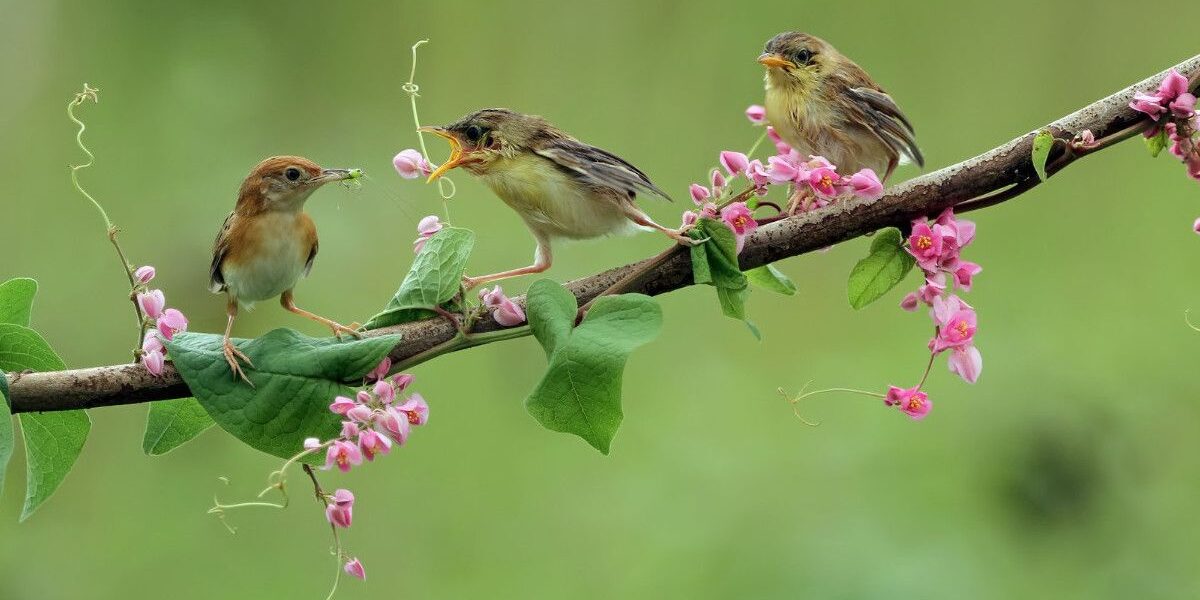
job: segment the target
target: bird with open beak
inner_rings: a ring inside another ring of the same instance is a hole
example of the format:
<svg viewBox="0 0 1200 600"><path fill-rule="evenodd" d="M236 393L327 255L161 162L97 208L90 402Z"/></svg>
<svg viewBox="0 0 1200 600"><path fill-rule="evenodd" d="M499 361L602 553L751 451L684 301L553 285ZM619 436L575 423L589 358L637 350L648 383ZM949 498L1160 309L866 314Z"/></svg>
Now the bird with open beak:
<svg viewBox="0 0 1200 600"><path fill-rule="evenodd" d="M239 305L249 308L256 302L280 296L282 306L287 310L326 325L337 335L344 333L359 336L357 332L340 324L297 307L293 298L293 289L300 277L308 274L318 251L318 238L313 219L303 211L305 203L311 194L326 183L359 178L362 173L360 169L324 169L308 159L296 156L276 156L261 161L243 181L234 210L228 215L215 241L210 269L210 289L215 293L226 292L228 319L223 341L223 353L234 375L250 383L238 362L238 358L253 366L248 358L231 343L230 334Z"/></svg>
<svg viewBox="0 0 1200 600"><path fill-rule="evenodd" d="M449 170L460 167L479 178L521 217L535 238L537 245L534 262L531 266L475 277L463 277L467 288L498 280L547 270L552 264L551 242L556 239L585 239L634 231L641 227L659 230L681 244L692 244L693 240L679 231L657 224L634 203L638 192L646 192L670 200L641 170L616 155L577 140L540 117L522 114L506 109L495 108L476 111L449 125L421 128L448 140L451 148L450 159L432 172L428 180L432 182Z"/></svg>
<svg viewBox="0 0 1200 600"><path fill-rule="evenodd" d="M865 71L822 39L801 32L784 32L769 40L758 60L766 69L765 82L766 119L784 141L803 155L818 155L827 158L844 175L869 167L885 181L901 161L907 159L923 167L924 159L916 143L912 126L891 97L870 78Z"/></svg>

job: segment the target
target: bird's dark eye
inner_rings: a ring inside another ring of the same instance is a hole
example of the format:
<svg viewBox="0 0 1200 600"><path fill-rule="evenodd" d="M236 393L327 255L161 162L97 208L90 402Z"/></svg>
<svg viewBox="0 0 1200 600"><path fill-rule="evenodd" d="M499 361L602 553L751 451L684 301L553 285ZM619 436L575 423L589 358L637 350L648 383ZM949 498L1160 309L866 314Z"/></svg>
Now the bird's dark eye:
<svg viewBox="0 0 1200 600"><path fill-rule="evenodd" d="M294 167L289 167L285 172L285 177L290 181L298 181L301 175L300 170Z"/></svg>
<svg viewBox="0 0 1200 600"><path fill-rule="evenodd" d="M795 57L795 62L798 64L808 64L812 58L812 54L809 50L805 48L800 50L796 52Z"/></svg>
<svg viewBox="0 0 1200 600"><path fill-rule="evenodd" d="M482 128L476 125L472 125L466 128L465 133L467 140L472 143L478 142L484 134L484 132Z"/></svg>

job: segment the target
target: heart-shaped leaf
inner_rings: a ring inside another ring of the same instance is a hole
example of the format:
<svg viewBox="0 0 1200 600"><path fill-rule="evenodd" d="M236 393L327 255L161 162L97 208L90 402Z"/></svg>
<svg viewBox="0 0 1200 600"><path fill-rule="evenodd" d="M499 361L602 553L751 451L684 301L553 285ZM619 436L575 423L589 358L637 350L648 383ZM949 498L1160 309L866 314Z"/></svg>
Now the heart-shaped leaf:
<svg viewBox="0 0 1200 600"><path fill-rule="evenodd" d="M793 295L797 293L797 288L794 282L773 265L767 264L744 272L750 283L774 292L785 295Z"/></svg>
<svg viewBox="0 0 1200 600"><path fill-rule="evenodd" d="M28 327L30 323L30 317L34 296L37 290L37 284L35 280L28 278L14 278L0 284L0 323L9 323Z"/></svg>
<svg viewBox="0 0 1200 600"><path fill-rule="evenodd" d="M851 272L848 283L848 298L852 308L859 309L878 299L904 279L915 263L915 259L903 250L903 236L897 228L887 228L877 232L873 238L868 256L858 262Z"/></svg>
<svg viewBox="0 0 1200 600"><path fill-rule="evenodd" d="M222 353L222 335L181 332L167 345L173 362L194 396L218 425L254 448L282 458L289 458L302 451L303 440L308 437L328 439L339 434L340 417L327 409L336 395L354 396L354 385L377 365L400 340L399 334L356 340L339 341L331 338L311 338L289 329L276 329L254 340L234 340L235 345L250 358L253 366L243 365L246 375L254 383L253 387L233 375Z"/></svg>
<svg viewBox="0 0 1200 600"><path fill-rule="evenodd" d="M181 398L150 403L143 442L143 451L149 455L162 455L191 440L211 427L215 423L202 406L193 398Z"/></svg>
<svg viewBox="0 0 1200 600"><path fill-rule="evenodd" d="M439 231L427 240L399 288L382 312L374 316L363 326L367 329L375 329L430 317L435 314L432 309L452 299L459 292L467 260L473 248L474 234L468 229L448 227Z"/></svg>

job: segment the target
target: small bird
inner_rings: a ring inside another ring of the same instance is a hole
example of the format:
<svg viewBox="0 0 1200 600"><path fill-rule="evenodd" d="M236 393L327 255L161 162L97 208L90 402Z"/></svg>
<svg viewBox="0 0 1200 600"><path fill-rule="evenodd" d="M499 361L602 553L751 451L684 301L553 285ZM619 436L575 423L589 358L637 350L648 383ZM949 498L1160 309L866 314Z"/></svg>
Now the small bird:
<svg viewBox="0 0 1200 600"><path fill-rule="evenodd" d="M231 330L240 305L249 308L256 302L279 296L285 309L328 326L335 334L346 333L359 337L359 333L336 322L296 307L292 291L300 277L309 273L318 250L318 238L313 219L303 211L305 202L311 194L325 183L362 177L361 169L324 169L308 159L296 156L276 156L261 161L242 183L234 210L228 216L215 240L210 271L210 290L215 293L225 292L228 297L227 309L228 319L223 341L223 353L234 374L249 382L238 362L239 358L251 366L250 359L233 345L230 338Z"/></svg>
<svg viewBox="0 0 1200 600"><path fill-rule="evenodd" d="M420 128L446 139L452 148L449 160L431 173L427 181L433 181L452 168L461 167L479 178L511 208L516 211L533 234L537 244L534 261L530 266L477 277L463 277L467 288L498 280L547 270L552 264L551 242L555 239L584 239L636 231L639 227L657 229L683 245L695 243L687 235L656 223L634 203L638 192L646 192L670 200L641 170L616 155L577 140L540 117L523 114L503 108L478 110L447 126Z"/></svg>
<svg viewBox="0 0 1200 600"><path fill-rule="evenodd" d="M765 104L767 120L783 140L803 155L820 155L832 162L842 174L850 174L869 167L885 181L904 157L923 167L924 159L916 143L913 128L891 97L876 84L863 69L820 38L801 32L784 32L770 39L757 61L765 66Z"/></svg>

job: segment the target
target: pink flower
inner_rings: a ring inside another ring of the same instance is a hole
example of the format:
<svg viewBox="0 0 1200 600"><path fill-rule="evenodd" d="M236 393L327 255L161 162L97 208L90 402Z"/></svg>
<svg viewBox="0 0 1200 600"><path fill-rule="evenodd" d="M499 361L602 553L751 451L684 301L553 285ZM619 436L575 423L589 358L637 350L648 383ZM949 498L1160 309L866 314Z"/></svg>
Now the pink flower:
<svg viewBox="0 0 1200 600"><path fill-rule="evenodd" d="M385 436L381 435L375 431L370 429L362 431L359 435L358 440L359 446L365 458L370 461L373 461L375 454L387 454L391 448L391 441Z"/></svg>
<svg viewBox="0 0 1200 600"><path fill-rule="evenodd" d="M953 211L953 207L948 207L937 217L937 223L953 230L953 235L955 242L957 248L962 248L970 244L975 236L976 227L974 222L970 221L956 219Z"/></svg>
<svg viewBox="0 0 1200 600"><path fill-rule="evenodd" d="M393 158L393 164L396 170L401 177L407 179L413 179L419 177L423 174L427 175L433 172L432 166L417 149L404 149Z"/></svg>
<svg viewBox="0 0 1200 600"><path fill-rule="evenodd" d="M1199 217L1194 221L1193 226L1193 231L1198 234L1200 234L1200 217Z"/></svg>
<svg viewBox="0 0 1200 600"><path fill-rule="evenodd" d="M978 274L982 270L981 266L975 263L967 261L959 261L954 271L955 283L964 291L970 291L972 284L973 277Z"/></svg>
<svg viewBox="0 0 1200 600"><path fill-rule="evenodd" d="M337 489L332 496L331 501L326 508L326 516L328 521L336 527L349 528L352 522L352 512L354 500L354 496L349 490L343 489Z"/></svg>
<svg viewBox="0 0 1200 600"><path fill-rule="evenodd" d="M950 296L949 300L944 300L940 297L934 299L933 308L935 319L939 326L937 336L930 341L931 352L938 353L950 348L957 348L970 345L977 330L977 317L975 311L961 302L956 296Z"/></svg>
<svg viewBox="0 0 1200 600"><path fill-rule="evenodd" d="M396 409L404 414L411 425L425 425L428 421L429 407L420 394L414 393L402 404Z"/></svg>
<svg viewBox="0 0 1200 600"><path fill-rule="evenodd" d="M396 391L392 384L386 380L380 380L374 385L373 390L376 397L384 404L390 404L395 400Z"/></svg>
<svg viewBox="0 0 1200 600"><path fill-rule="evenodd" d="M874 200L880 198L883 194L883 185L873 170L869 169L862 169L848 178L846 182L855 196L870 200Z"/></svg>
<svg viewBox="0 0 1200 600"><path fill-rule="evenodd" d="M144 337L142 347L143 352L157 352L161 353L165 351L165 348L159 336L156 331L147 331Z"/></svg>
<svg viewBox="0 0 1200 600"><path fill-rule="evenodd" d="M785 157L781 156L773 156L768 158L768 165L765 173L765 177L769 182L778 184L790 182L807 176L807 173L801 168Z"/></svg>
<svg viewBox="0 0 1200 600"><path fill-rule="evenodd" d="M348 472L352 466L358 465L362 463L362 455L359 449L354 443L343 440L337 440L332 443L327 451L326 462L323 468L328 470L336 466L343 472Z"/></svg>
<svg viewBox="0 0 1200 600"><path fill-rule="evenodd" d="M890 385L884 400L886 406L896 406L915 420L920 420L929 413L931 405L926 393L920 391L918 387L904 389Z"/></svg>
<svg viewBox="0 0 1200 600"><path fill-rule="evenodd" d="M502 288L498 285L489 292L486 288L480 291L480 298L498 324L508 327L519 325L526 321L526 317L522 308L502 293Z"/></svg>
<svg viewBox="0 0 1200 600"><path fill-rule="evenodd" d="M689 211L682 212L681 228L689 228L695 225L699 217L699 215L694 211Z"/></svg>
<svg viewBox="0 0 1200 600"><path fill-rule="evenodd" d="M145 292L139 292L136 297L138 304L141 309L149 318L156 319L161 316L165 303L165 298L163 293L159 288Z"/></svg>
<svg viewBox="0 0 1200 600"><path fill-rule="evenodd" d="M982 359L979 350L973 345L956 348L950 353L949 360L949 370L957 374L965 381L972 384L976 382L982 369Z"/></svg>
<svg viewBox="0 0 1200 600"><path fill-rule="evenodd" d="M369 373L365 377L370 381L375 381L380 380L386 377L391 368L392 364L390 357L384 357L382 361Z"/></svg>
<svg viewBox="0 0 1200 600"><path fill-rule="evenodd" d="M398 374L393 377L393 384L398 392L404 391L408 386L412 384L415 378L412 374Z"/></svg>
<svg viewBox="0 0 1200 600"><path fill-rule="evenodd" d="M942 245L943 237L935 234L927 222L922 219L913 223L912 229L906 249L917 261L921 268L928 272L936 271L938 262L942 252Z"/></svg>
<svg viewBox="0 0 1200 600"><path fill-rule="evenodd" d="M708 188L696 183L690 185L689 190L693 201L697 206L701 205L709 198L711 194Z"/></svg>
<svg viewBox="0 0 1200 600"><path fill-rule="evenodd" d="M715 219L718 215L718 210L716 204L709 202L704 204L701 208L699 215L702 218Z"/></svg>
<svg viewBox="0 0 1200 600"><path fill-rule="evenodd" d="M303 447L307 450L314 450L318 448L322 445L321 441L315 437L308 437L303 442Z"/></svg>
<svg viewBox="0 0 1200 600"><path fill-rule="evenodd" d="M366 579L364 567L356 557L344 564L344 569L346 573L362 580Z"/></svg>
<svg viewBox="0 0 1200 600"><path fill-rule="evenodd" d="M791 152L792 148L785 142L782 139L778 134L773 127L768 126L767 131L768 138L774 143L778 154L785 155Z"/></svg>
<svg viewBox="0 0 1200 600"><path fill-rule="evenodd" d="M143 365L153 376L161 376L163 369L165 359L162 350L152 351L143 352L141 359Z"/></svg>
<svg viewBox="0 0 1200 600"><path fill-rule="evenodd" d="M375 412L368 406L361 404L357 404L346 412L346 416L355 421L365 424L370 424L375 418Z"/></svg>
<svg viewBox="0 0 1200 600"><path fill-rule="evenodd" d="M354 400L344 396L337 396L329 407L329 410L334 413L342 415L346 415L350 410L358 405Z"/></svg>
<svg viewBox="0 0 1200 600"><path fill-rule="evenodd" d="M340 437L347 439L351 439L359 434L360 430L357 424L353 421L343 421Z"/></svg>
<svg viewBox="0 0 1200 600"><path fill-rule="evenodd" d="M430 215L421 219L417 227L418 238L413 241L414 253L419 253L423 247L427 240L443 228L439 218L435 215Z"/></svg>
<svg viewBox="0 0 1200 600"><path fill-rule="evenodd" d="M1188 82L1187 78L1180 74L1176 69L1172 68L1161 83L1157 91L1157 96L1163 100L1168 102L1175 99L1181 95L1188 92Z"/></svg>
<svg viewBox="0 0 1200 600"><path fill-rule="evenodd" d="M1161 99L1157 96L1137 93L1129 104L1130 108L1147 115L1153 120L1157 121L1160 115L1167 111L1163 105Z"/></svg>
<svg viewBox="0 0 1200 600"><path fill-rule="evenodd" d="M840 194L837 185L841 179L838 175L835 170L825 167L818 167L808 173L807 182L819 195L827 198L831 198Z"/></svg>
<svg viewBox="0 0 1200 600"><path fill-rule="evenodd" d="M394 406L389 406L384 410L384 414L379 420L378 424L388 436L398 444L403 445L405 442L411 430L411 424L407 415Z"/></svg>
<svg viewBox="0 0 1200 600"><path fill-rule="evenodd" d="M164 338L169 341L172 340L175 334L186 331L188 322L185 316L179 311L173 308L167 308L157 319L157 328Z"/></svg>
<svg viewBox="0 0 1200 600"><path fill-rule="evenodd" d="M906 389L895 386L889 386L884 399L885 406L898 406L906 399L919 392L919 388L915 387Z"/></svg>
<svg viewBox="0 0 1200 600"><path fill-rule="evenodd" d="M360 390L356 392L356 402L360 405L369 405L372 399L371 394L364 390Z"/></svg>
<svg viewBox="0 0 1200 600"><path fill-rule="evenodd" d="M710 182L714 192L719 194L720 192L725 186L727 182L724 176L719 169L713 169L710 175Z"/></svg>
<svg viewBox="0 0 1200 600"><path fill-rule="evenodd" d="M904 311L913 312L919 307L920 299L916 292L910 292L901 300L900 306Z"/></svg>
<svg viewBox="0 0 1200 600"><path fill-rule="evenodd" d="M749 158L744 154L739 152L727 151L722 151L719 156L719 160L721 164L731 176L736 175L745 171L749 164Z"/></svg>
<svg viewBox="0 0 1200 600"><path fill-rule="evenodd" d="M943 272L938 272L931 275L927 275L925 282L922 286L918 288L917 295L920 300L927 305L932 306L934 299L941 296L947 287L946 282L946 274Z"/></svg>
<svg viewBox="0 0 1200 600"><path fill-rule="evenodd" d="M755 186L755 193L758 195L766 195L767 191L766 187L770 182L769 178L767 175L768 169L764 167L760 160L755 159L750 162L746 172L747 176Z"/></svg>
<svg viewBox="0 0 1200 600"><path fill-rule="evenodd" d="M1180 95L1167 106L1175 117L1186 119L1192 117L1195 113L1196 98L1193 94L1184 92Z"/></svg>
<svg viewBox="0 0 1200 600"><path fill-rule="evenodd" d="M745 114L751 123L758 125L762 124L765 120L766 114L766 110L763 106L757 105L751 105L746 109Z"/></svg>
<svg viewBox="0 0 1200 600"><path fill-rule="evenodd" d="M154 279L156 272L155 267L147 265L137 268L134 272L134 277L137 283L144 285Z"/></svg>
<svg viewBox="0 0 1200 600"><path fill-rule="evenodd" d="M744 246L744 238L756 229L758 225L753 216L752 212L744 202L735 202L724 208L721 212L721 218L728 225L735 235L737 252L740 254Z"/></svg>

